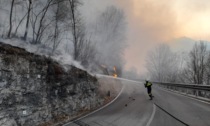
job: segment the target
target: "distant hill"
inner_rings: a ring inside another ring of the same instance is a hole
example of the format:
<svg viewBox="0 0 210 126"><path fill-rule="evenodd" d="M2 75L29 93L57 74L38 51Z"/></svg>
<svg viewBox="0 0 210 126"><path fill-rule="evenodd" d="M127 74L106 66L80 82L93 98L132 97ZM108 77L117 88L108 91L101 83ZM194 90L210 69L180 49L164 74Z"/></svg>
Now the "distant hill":
<svg viewBox="0 0 210 126"><path fill-rule="evenodd" d="M182 38L178 38L171 40L173 41L168 42L170 43L170 46L173 51L180 52L189 52L193 47L196 42L202 41L206 42L207 46L207 49L210 50L210 42L205 40L194 40L190 38L186 37L180 37Z"/></svg>

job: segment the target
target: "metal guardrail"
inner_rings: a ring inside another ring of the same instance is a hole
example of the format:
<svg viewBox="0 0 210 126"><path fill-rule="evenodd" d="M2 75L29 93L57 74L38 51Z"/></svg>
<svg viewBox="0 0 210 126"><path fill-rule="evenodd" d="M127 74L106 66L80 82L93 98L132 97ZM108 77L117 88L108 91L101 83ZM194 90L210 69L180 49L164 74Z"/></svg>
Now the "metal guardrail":
<svg viewBox="0 0 210 126"><path fill-rule="evenodd" d="M210 85L203 85L189 84L183 84L179 83L181 84L175 83L177 84L173 83L168 83L156 82L152 82L155 84L166 86L178 87L183 88L189 89L193 89L205 91L210 91Z"/></svg>
<svg viewBox="0 0 210 126"><path fill-rule="evenodd" d="M153 84L158 86L164 88L174 91L178 92L191 96L195 97L201 100L203 100L209 102L210 102L210 85L203 85L189 84L173 83L167 83L157 82L153 82Z"/></svg>

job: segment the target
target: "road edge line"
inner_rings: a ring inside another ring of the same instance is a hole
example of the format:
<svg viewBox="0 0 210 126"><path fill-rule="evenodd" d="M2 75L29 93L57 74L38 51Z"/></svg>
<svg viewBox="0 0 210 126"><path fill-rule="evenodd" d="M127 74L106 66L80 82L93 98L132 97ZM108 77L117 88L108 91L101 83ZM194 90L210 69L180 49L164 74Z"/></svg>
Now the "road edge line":
<svg viewBox="0 0 210 126"><path fill-rule="evenodd" d="M183 96L190 99L204 103L210 105L210 103L201 99L190 96L186 94L182 94L182 93L171 90L164 88L158 87L158 88L163 90L167 92L168 92L182 96Z"/></svg>
<svg viewBox="0 0 210 126"><path fill-rule="evenodd" d="M66 125L74 123L74 121L77 121L82 119L95 113L107 107L113 103L113 102L117 100L120 95L121 95L123 90L124 90L124 83L123 85L120 92L119 93L113 100L100 108L90 113L75 120L67 123L61 126L68 126Z"/></svg>
<svg viewBox="0 0 210 126"><path fill-rule="evenodd" d="M139 83L137 84L143 83L141 81L137 81L123 78L118 77L116 78L112 76L104 75L98 74L95 76L100 76L114 79L118 80L129 81L135 83Z"/></svg>
<svg viewBox="0 0 210 126"><path fill-rule="evenodd" d="M153 111L151 116L149 120L150 121L148 121L146 126L150 126L154 118L156 111L156 106L157 105L153 104Z"/></svg>

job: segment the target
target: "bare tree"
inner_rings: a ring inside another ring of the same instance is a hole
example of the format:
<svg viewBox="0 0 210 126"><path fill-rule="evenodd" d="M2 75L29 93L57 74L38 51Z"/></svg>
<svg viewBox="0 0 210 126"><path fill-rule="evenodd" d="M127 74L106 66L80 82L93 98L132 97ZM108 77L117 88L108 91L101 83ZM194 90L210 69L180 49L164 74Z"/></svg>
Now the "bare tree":
<svg viewBox="0 0 210 126"><path fill-rule="evenodd" d="M75 60L77 60L79 56L79 52L80 50L78 49L79 43L78 38L79 40L78 36L79 37L78 35L80 34L79 31L80 33L79 29L80 30L79 28L81 24L81 20L80 15L78 11L78 7L81 3L80 0L69 0L69 2L71 14L72 18L71 16L71 21L72 33L73 39L74 51L73 56Z"/></svg>
<svg viewBox="0 0 210 126"><path fill-rule="evenodd" d="M48 26L51 22L45 25L44 26L44 21L46 20L44 20L48 10L50 6L53 1L54 0L48 0L47 4L45 6L42 10L40 14L41 14L39 22L38 29L36 34L36 38L34 42L35 44L40 43L44 32Z"/></svg>
<svg viewBox="0 0 210 126"><path fill-rule="evenodd" d="M105 11L100 14L96 19L96 23L91 26L90 31L93 35L93 39L96 43L96 48L98 53L97 56L97 64L101 64L99 66L103 64L107 66L107 68L112 69L115 65L118 69L118 71L122 71L121 68L122 70L124 64L123 55L124 50L126 46L126 39L125 35L126 31L126 25L124 13L123 11L113 6L108 6Z"/></svg>
<svg viewBox="0 0 210 126"><path fill-rule="evenodd" d="M27 15L27 13L26 13L19 22L14 33L14 35L16 35L20 26L24 20Z"/></svg>
<svg viewBox="0 0 210 126"><path fill-rule="evenodd" d="M60 34L59 30L58 26L59 28L58 23L60 17L59 16L59 11L60 5L61 4L57 3L57 8L55 14L55 25L53 39L53 52L54 52L60 42L59 43L58 37L59 39L59 32Z"/></svg>
<svg viewBox="0 0 210 126"><path fill-rule="evenodd" d="M210 85L210 51L208 51L208 58L206 64L205 78L206 84L209 85Z"/></svg>
<svg viewBox="0 0 210 126"><path fill-rule="evenodd" d="M179 63L177 55L171 51L169 46L164 44L161 44L148 54L146 61L146 67L152 80L156 81L165 82L173 82L177 81L177 77L179 68L178 61Z"/></svg>
<svg viewBox="0 0 210 126"><path fill-rule="evenodd" d="M54 31L53 32L51 36L51 39L53 43L52 49L53 47L52 53L54 53L54 52L61 42L62 41L61 34L66 31L64 27L58 24L65 24L65 20L68 18L67 11L68 10L65 2L67 0L54 0L55 6L53 11L54 15L53 17L55 18L51 19L54 21L53 26Z"/></svg>
<svg viewBox="0 0 210 126"><path fill-rule="evenodd" d="M207 55L207 45L202 41L201 40L199 44L196 43L190 53L189 58L189 59L186 70L185 71L187 72L185 72L188 76L187 75L188 79L188 80L192 80L192 83L197 84L203 84L204 76L206 67Z"/></svg>
<svg viewBox="0 0 210 126"><path fill-rule="evenodd" d="M53 0L56 2L56 6L54 11L55 15L53 26L54 28L54 32L52 36L53 44L53 50L55 50L55 49L61 41L60 34L66 30L61 30L61 25L59 25L62 21L62 24L65 24L67 19L69 24L71 29L70 30L72 35L73 41L72 39L73 45L73 50L74 48L73 55L74 59L80 61L84 66L88 66L90 60L93 59L94 59L95 51L94 47L91 40L91 37L87 37L90 36L86 34L86 29L84 24L81 19L80 12L79 14L78 8L79 4L81 4L79 0L69 0L67 6L65 0ZM70 15L66 14L66 11L70 11L71 12ZM69 22L70 19L70 24Z"/></svg>
<svg viewBox="0 0 210 126"><path fill-rule="evenodd" d="M83 27L81 27L78 44L78 50L80 50L78 54L78 61L80 61L83 66L87 68L89 67L91 63L95 62L96 53L96 49L93 42L92 43L91 36L89 36L89 39L87 35L86 36L85 28Z"/></svg>
<svg viewBox="0 0 210 126"><path fill-rule="evenodd" d="M9 29L7 37L10 38L13 24L12 24L13 10L15 0L12 0L11 3L10 16L9 23L10 21Z"/></svg>
<svg viewBox="0 0 210 126"><path fill-rule="evenodd" d="M35 7L32 6L31 9L31 16L30 20L32 28L33 41L31 41L35 44L41 43L44 35L45 35L47 28L51 27L50 26L53 22L53 20L50 20L46 19L46 16L51 17L50 14L51 13L47 13L52 5L57 4L53 1L55 0L46 0L48 1L44 1L46 3L43 3L43 1L36 1L35 0L32 5L34 5ZM36 7L37 6L40 4L43 4L39 7ZM27 26L26 27L26 33L27 31ZM41 6L42 6L44 7L41 8ZM35 4L34 4L35 2L37 3ZM45 4L44 6L42 5ZM27 25L27 23L25 24ZM40 8L42 9L39 9ZM46 37L47 39L47 36Z"/></svg>

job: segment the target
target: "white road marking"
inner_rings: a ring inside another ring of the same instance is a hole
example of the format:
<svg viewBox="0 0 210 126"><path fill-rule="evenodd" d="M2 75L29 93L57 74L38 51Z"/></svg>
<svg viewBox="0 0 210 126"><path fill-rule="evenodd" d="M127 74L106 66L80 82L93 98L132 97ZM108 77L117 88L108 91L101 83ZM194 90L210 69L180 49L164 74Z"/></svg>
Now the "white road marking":
<svg viewBox="0 0 210 126"><path fill-rule="evenodd" d="M139 84L143 82L131 80L117 77L117 78L111 76L98 74L95 76L104 77L120 80L128 81L132 82L137 83L139 83Z"/></svg>
<svg viewBox="0 0 210 126"><path fill-rule="evenodd" d="M122 87L122 88L118 95L117 94L117 98L116 96L115 99L111 101L111 102L100 108L86 115L75 120L73 121L77 121L89 116L105 108L106 107L107 107L112 104L112 103L118 99L118 98L122 93L125 87L124 83ZM122 78L117 78L110 76L105 75L101 75L97 74L96 76L100 77L104 77L120 80L127 81L137 83L134 85L138 85L142 82L130 80ZM146 126L149 126L153 119L156 111L156 107L153 103L153 112L148 123L146 124L150 124ZM73 123L72 121L70 122L63 125L64 126L66 126Z"/></svg>
<svg viewBox="0 0 210 126"><path fill-rule="evenodd" d="M73 121L77 121L82 119L95 113L101 110L110 105L115 101L119 98L118 97L122 94L122 90L123 91L125 86L123 85L121 90L117 96L116 98L115 96L115 99L111 101L111 102L100 108L86 115L75 120ZM62 126L66 126L73 123L74 122L70 122L65 124Z"/></svg>
<svg viewBox="0 0 210 126"><path fill-rule="evenodd" d="M150 126L152 121L153 121L155 113L156 113L156 105L153 104L153 111L151 116L149 120L150 121L148 121L146 126Z"/></svg>

